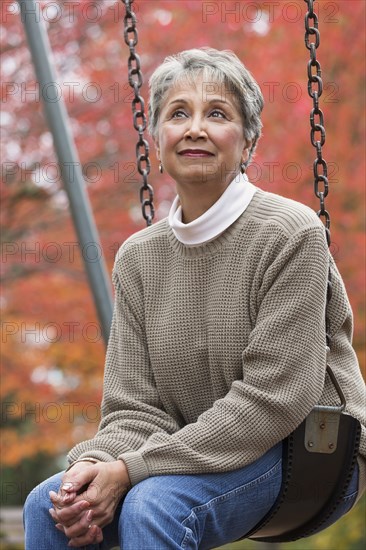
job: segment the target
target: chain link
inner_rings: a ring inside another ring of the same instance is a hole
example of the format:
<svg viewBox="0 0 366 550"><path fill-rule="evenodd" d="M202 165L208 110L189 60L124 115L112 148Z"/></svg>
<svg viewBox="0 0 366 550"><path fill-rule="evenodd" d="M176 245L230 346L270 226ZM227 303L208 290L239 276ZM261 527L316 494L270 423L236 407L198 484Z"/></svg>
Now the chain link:
<svg viewBox="0 0 366 550"><path fill-rule="evenodd" d="M140 56L136 53L135 48L138 43L138 32L136 26L137 21L136 16L131 7L134 0L121 0L125 6L126 14L124 18L124 39L126 44L129 48L130 54L128 61L128 78L129 84L134 91L134 98L132 101L133 125L138 133L138 140L136 146L137 171L142 175L143 183L140 189L140 199L142 210L142 214L146 222L147 226L150 226L154 217L153 192L153 188L148 182L148 176L150 172L151 165L149 155L149 145L147 141L144 137L144 133L147 123L145 112L145 103L143 98L140 94L140 89L143 83L143 76L141 70Z"/></svg>
<svg viewBox="0 0 366 550"><path fill-rule="evenodd" d="M323 113L319 107L319 100L323 91L323 84L320 64L316 56L316 51L320 43L320 33L318 29L318 19L317 15L314 11L314 0L305 0L308 10L305 16L305 45L310 53L310 59L307 65L308 83L308 93L313 101L313 107L310 113L310 124L311 128L310 135L311 142L316 150L316 158L313 163L314 185L314 191L317 198L319 199L320 207L317 214L324 223L328 248L331 244L330 225L330 215L326 208L325 201L329 191L328 169L326 161L322 155L322 148L325 142L326 135L324 123L324 117ZM332 295L332 290L331 273L329 268L328 276L327 297L327 305ZM330 333L329 318L326 313L326 337L327 345L330 346Z"/></svg>

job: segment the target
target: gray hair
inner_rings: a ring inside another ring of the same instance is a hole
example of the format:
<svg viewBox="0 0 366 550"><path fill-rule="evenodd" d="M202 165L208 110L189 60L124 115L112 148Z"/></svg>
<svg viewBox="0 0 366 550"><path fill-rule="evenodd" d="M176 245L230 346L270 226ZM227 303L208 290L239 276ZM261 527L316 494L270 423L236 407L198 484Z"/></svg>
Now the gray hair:
<svg viewBox="0 0 366 550"><path fill-rule="evenodd" d="M225 87L226 92L233 93L240 109L243 122L244 137L252 142L248 159L244 166L247 166L253 156L257 142L261 135L262 123L260 117L264 104L264 100L259 86L250 73L235 54L229 50L220 51L212 48L203 48L186 50L174 55L166 57L164 61L153 73L149 81L150 94L149 107L149 131L153 138L157 137L159 119L164 98L169 89L184 79L194 83L199 73L207 84L206 94L209 95L209 85L214 83Z"/></svg>

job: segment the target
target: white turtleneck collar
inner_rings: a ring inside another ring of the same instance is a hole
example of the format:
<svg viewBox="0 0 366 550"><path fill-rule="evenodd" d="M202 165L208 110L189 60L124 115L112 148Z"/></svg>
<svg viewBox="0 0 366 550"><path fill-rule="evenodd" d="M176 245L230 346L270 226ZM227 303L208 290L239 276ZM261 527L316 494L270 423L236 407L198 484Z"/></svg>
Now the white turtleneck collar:
<svg viewBox="0 0 366 550"><path fill-rule="evenodd" d="M186 245L198 245L211 240L220 234L239 218L251 201L257 189L254 185L250 183L246 175L239 173L228 186L224 192L216 202L203 214L191 222L186 224L182 223L182 209L179 202L179 195L175 198L169 211L168 220L169 224L172 229L174 234L179 241Z"/></svg>

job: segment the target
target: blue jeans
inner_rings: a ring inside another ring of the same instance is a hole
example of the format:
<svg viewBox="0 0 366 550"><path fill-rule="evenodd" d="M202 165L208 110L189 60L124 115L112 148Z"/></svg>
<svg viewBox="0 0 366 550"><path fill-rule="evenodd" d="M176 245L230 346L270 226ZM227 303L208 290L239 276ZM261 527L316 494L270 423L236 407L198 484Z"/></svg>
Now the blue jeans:
<svg viewBox="0 0 366 550"><path fill-rule="evenodd" d="M99 545L88 545L87 550L106 550L118 545L122 550L165 550L184 549L191 550L215 548L244 536L267 512L274 502L279 491L281 482L281 444L278 444L255 462L241 469L226 473L197 475L167 475L148 478L133 487L124 498L117 509L113 522L103 529L104 541ZM49 490L58 491L63 472L52 477L34 489L28 497L24 509L24 519L26 538L26 550L66 550L68 541L64 534L57 530L48 510L51 506L48 494ZM353 504L357 494L357 476L354 476L353 482L342 510L336 510L342 516Z"/></svg>

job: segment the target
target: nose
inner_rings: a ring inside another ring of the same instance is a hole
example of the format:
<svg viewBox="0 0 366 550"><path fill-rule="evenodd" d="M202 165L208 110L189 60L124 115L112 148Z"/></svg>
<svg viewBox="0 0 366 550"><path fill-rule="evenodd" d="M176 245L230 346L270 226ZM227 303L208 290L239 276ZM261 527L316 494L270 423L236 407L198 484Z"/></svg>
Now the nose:
<svg viewBox="0 0 366 550"><path fill-rule="evenodd" d="M201 138L206 138L207 136L206 129L206 125L205 118L198 114L193 116L187 120L188 126L184 136L185 138L195 140Z"/></svg>

